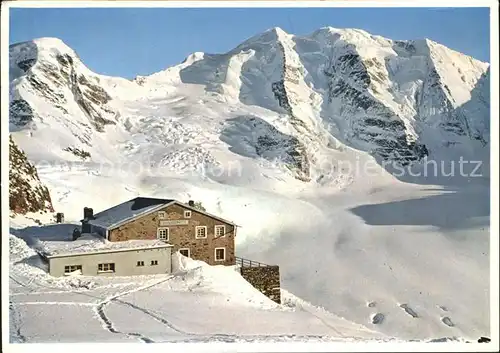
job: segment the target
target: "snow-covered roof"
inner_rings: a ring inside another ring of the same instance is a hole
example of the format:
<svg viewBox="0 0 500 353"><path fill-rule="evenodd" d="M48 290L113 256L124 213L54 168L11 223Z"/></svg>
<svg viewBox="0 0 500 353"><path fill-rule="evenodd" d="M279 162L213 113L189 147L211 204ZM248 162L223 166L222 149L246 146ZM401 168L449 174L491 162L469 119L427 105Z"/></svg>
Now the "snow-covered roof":
<svg viewBox="0 0 500 353"><path fill-rule="evenodd" d="M236 227L237 225L229 221L209 213L200 210L196 208L172 199L147 198L145 197L137 197L135 198L93 215L94 219L88 221L89 224L107 229L112 229L131 220L162 208L169 204L175 203L187 208Z"/></svg>
<svg viewBox="0 0 500 353"><path fill-rule="evenodd" d="M111 242L98 235L90 234L84 234L75 241L50 241L42 242L40 251L41 250L46 257L56 257L82 255L92 253L100 253L122 251L126 251L132 249L136 250L143 249L157 248L172 247L172 245L160 240L134 240L115 242Z"/></svg>
<svg viewBox="0 0 500 353"><path fill-rule="evenodd" d="M108 229L116 225L141 215L149 213L149 212L162 207L174 201L169 199L148 198L144 197L137 197L135 198L93 215L95 219L89 220L89 224L102 227Z"/></svg>

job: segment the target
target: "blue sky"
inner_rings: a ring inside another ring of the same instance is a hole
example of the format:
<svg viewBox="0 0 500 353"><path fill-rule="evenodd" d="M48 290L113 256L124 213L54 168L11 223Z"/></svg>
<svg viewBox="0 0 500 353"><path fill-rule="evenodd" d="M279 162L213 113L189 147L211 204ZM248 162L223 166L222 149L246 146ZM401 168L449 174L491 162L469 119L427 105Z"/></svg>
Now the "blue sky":
<svg viewBox="0 0 500 353"><path fill-rule="evenodd" d="M76 51L85 64L92 70L102 74L132 78L138 75L147 75L179 63L192 52L223 53L233 48L246 39L271 27L280 27L289 33L301 35L308 34L323 26L342 28L361 28L371 33L394 39L415 39L428 38L484 61L489 61L489 8L252 8L214 8L210 9L186 8L40 8L36 9L22 8L10 8L10 44L42 37L58 37Z"/></svg>

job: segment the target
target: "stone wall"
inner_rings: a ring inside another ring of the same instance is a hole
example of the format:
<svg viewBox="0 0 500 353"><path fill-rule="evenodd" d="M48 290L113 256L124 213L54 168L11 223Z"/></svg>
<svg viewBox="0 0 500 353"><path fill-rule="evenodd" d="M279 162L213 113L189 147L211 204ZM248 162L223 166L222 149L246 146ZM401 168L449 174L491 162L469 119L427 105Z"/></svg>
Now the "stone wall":
<svg viewBox="0 0 500 353"><path fill-rule="evenodd" d="M265 295L271 299L281 305L280 286L280 281L279 266L267 266L265 267L241 267L240 272L242 276L246 280Z"/></svg>
<svg viewBox="0 0 500 353"><path fill-rule="evenodd" d="M235 259L234 253L235 247L235 228L233 225L223 222L191 209L186 208L178 204L173 204L162 209L139 218L110 231L109 238L110 241L122 241L134 239L157 239L157 231L162 221L182 221L186 224L165 226L161 228L169 228L169 237L168 242L174 246L173 251L177 251L180 249L189 249L191 258L205 262L210 265L235 265ZM207 237L199 239L195 237L196 226L207 226ZM225 261L215 261L215 248L225 248ZM225 225L225 235L221 237L215 237L215 225ZM184 214L185 209L191 211L191 217L185 219ZM160 220L158 212L166 212L166 218Z"/></svg>

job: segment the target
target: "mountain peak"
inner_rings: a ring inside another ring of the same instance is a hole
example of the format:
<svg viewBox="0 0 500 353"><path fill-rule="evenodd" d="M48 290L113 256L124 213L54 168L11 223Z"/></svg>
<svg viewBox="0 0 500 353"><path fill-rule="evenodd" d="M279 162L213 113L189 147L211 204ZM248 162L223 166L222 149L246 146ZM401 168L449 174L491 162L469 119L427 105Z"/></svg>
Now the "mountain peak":
<svg viewBox="0 0 500 353"><path fill-rule="evenodd" d="M42 37L32 40L37 44L41 45L45 45L56 46L65 47L69 48L69 47L62 39L55 37Z"/></svg>
<svg viewBox="0 0 500 353"><path fill-rule="evenodd" d="M31 41L16 43L9 46L9 51L11 59L11 65L13 60L17 62L21 61L32 60L37 61L41 59L50 60L58 55L68 55L73 59L80 59L74 50L59 38L51 37L42 37L34 39Z"/></svg>
<svg viewBox="0 0 500 353"><path fill-rule="evenodd" d="M31 47L35 48L39 50L44 49L52 50L57 50L60 52L69 52L74 53L74 50L62 40L58 38L54 37L41 37L28 41L15 43L10 45L9 49L21 48L22 47Z"/></svg>
<svg viewBox="0 0 500 353"><path fill-rule="evenodd" d="M190 65L197 61L201 60L205 57L205 53L203 52L194 52L187 56L181 64Z"/></svg>
<svg viewBox="0 0 500 353"><path fill-rule="evenodd" d="M336 33L340 34L345 33L357 33L367 35L372 35L369 33L361 29L353 28L338 28L330 26L324 26L326 27L322 27L315 31L315 33L319 33L323 32L335 34Z"/></svg>
<svg viewBox="0 0 500 353"><path fill-rule="evenodd" d="M255 44L257 43L262 44L279 41L291 35L289 34L279 27L273 27L251 37L238 46L234 50L238 51L241 48L246 46L250 44Z"/></svg>
<svg viewBox="0 0 500 353"><path fill-rule="evenodd" d="M274 33L279 36L280 35L287 35L289 34L282 29L283 28L277 27L273 27L269 29L265 32L270 32Z"/></svg>

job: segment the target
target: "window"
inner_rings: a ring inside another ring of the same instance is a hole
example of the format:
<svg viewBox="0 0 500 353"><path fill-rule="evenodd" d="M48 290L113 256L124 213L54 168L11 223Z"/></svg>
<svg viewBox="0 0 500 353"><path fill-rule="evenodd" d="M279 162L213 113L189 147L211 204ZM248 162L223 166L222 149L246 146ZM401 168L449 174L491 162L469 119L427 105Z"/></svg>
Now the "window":
<svg viewBox="0 0 500 353"><path fill-rule="evenodd" d="M215 248L215 261L225 261L225 248Z"/></svg>
<svg viewBox="0 0 500 353"><path fill-rule="evenodd" d="M179 249L179 253L184 256L186 257L190 257L190 249L188 248L181 248L183 249Z"/></svg>
<svg viewBox="0 0 500 353"><path fill-rule="evenodd" d="M163 240L168 241L169 239L169 229L167 228L158 228L157 233L157 238Z"/></svg>
<svg viewBox="0 0 500 353"><path fill-rule="evenodd" d="M184 213L184 218L191 218L191 216L192 212L188 210L185 210Z"/></svg>
<svg viewBox="0 0 500 353"><path fill-rule="evenodd" d="M158 218L161 219L167 218L166 217L166 212L164 211L159 211L158 214Z"/></svg>
<svg viewBox="0 0 500 353"><path fill-rule="evenodd" d="M141 267L144 266L144 261L137 261L137 267Z"/></svg>
<svg viewBox="0 0 500 353"><path fill-rule="evenodd" d="M158 265L158 261L156 260L152 260L151 262L151 266L155 266Z"/></svg>
<svg viewBox="0 0 500 353"><path fill-rule="evenodd" d="M195 237L198 238L207 238L207 227L205 226L197 226L196 229L196 233Z"/></svg>
<svg viewBox="0 0 500 353"><path fill-rule="evenodd" d="M215 228L215 237L221 237L225 236L225 226L223 225L216 225Z"/></svg>
<svg viewBox="0 0 500 353"><path fill-rule="evenodd" d="M64 271L65 274L69 274L75 271L80 270L81 272L82 268L82 265L67 265L69 266L65 266Z"/></svg>
<svg viewBox="0 0 500 353"><path fill-rule="evenodd" d="M98 264L98 272L115 272L115 264L113 263L104 263L102 264Z"/></svg>

